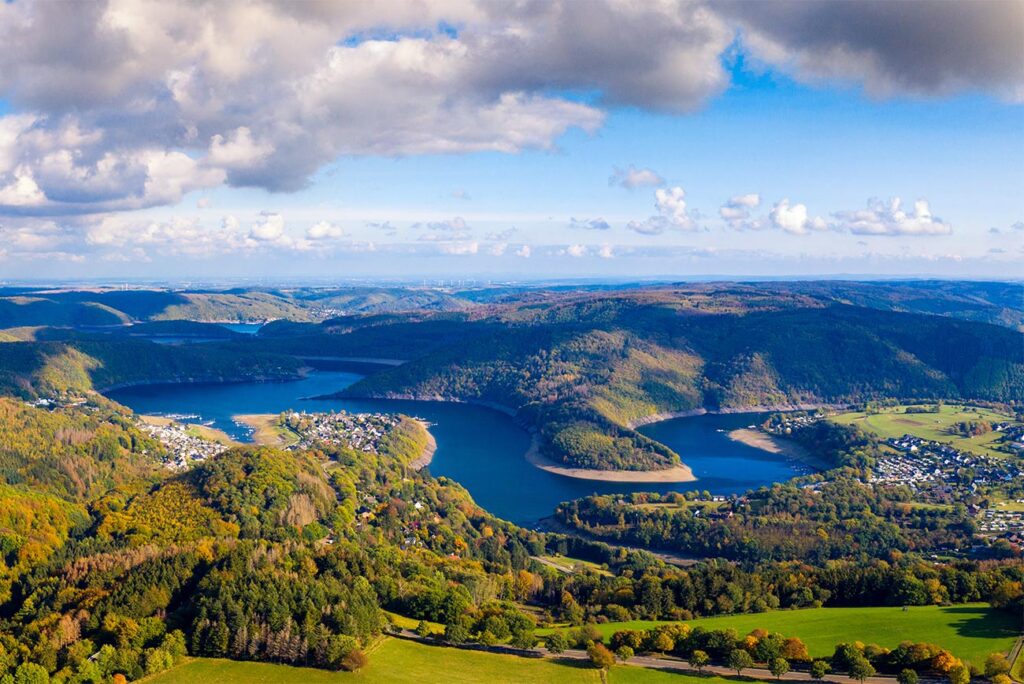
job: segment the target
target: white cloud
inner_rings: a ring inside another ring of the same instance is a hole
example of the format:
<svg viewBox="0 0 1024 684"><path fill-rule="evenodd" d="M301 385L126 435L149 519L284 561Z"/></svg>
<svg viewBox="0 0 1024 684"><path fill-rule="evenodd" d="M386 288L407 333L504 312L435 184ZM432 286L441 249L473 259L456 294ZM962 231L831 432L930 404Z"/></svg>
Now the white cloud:
<svg viewBox="0 0 1024 684"><path fill-rule="evenodd" d="M775 204L770 213L769 217L774 227L792 234L806 234L812 231L821 231L829 228L822 217L810 217L805 204L790 204L790 199L786 198Z"/></svg>
<svg viewBox="0 0 1024 684"><path fill-rule="evenodd" d="M664 184L664 179L651 169L643 168L638 169L634 165L630 165L628 168L624 169L616 167L609 179L609 185L617 185L631 190L642 187L657 187Z"/></svg>
<svg viewBox="0 0 1024 684"><path fill-rule="evenodd" d="M531 246L525 244L520 246L516 249L515 254L517 257L526 258L530 258L532 251Z"/></svg>
<svg viewBox="0 0 1024 684"><path fill-rule="evenodd" d="M319 221L308 228L306 232L306 238L310 240L331 240L338 239L344 236L344 232L341 227L330 223L326 221Z"/></svg>
<svg viewBox="0 0 1024 684"><path fill-rule="evenodd" d="M230 132L227 137L217 134L212 136L207 158L210 164L226 169L238 169L253 166L273 153L274 147L266 142L257 142L253 137L249 127L241 126Z"/></svg>
<svg viewBox="0 0 1024 684"><path fill-rule="evenodd" d="M730 228L739 229L757 229L761 227L761 220L751 220L751 210L759 207L761 202L760 194L755 193L733 196L719 208L719 214Z"/></svg>
<svg viewBox="0 0 1024 684"><path fill-rule="evenodd" d="M265 211L260 213L260 218L253 224L250 230L249 235L252 239L263 242L276 241L281 239L284 235L284 220L282 215L278 213Z"/></svg>
<svg viewBox="0 0 1024 684"><path fill-rule="evenodd" d="M587 254L587 247L583 245L579 244L574 244L566 247L565 252L568 255L575 258L581 258Z"/></svg>
<svg viewBox="0 0 1024 684"><path fill-rule="evenodd" d="M924 199L917 200L911 213L903 211L901 198L893 197L887 203L876 199L869 200L867 208L862 210L843 211L833 214L836 220L836 228L856 234L871 235L897 235L901 236L914 235L947 235L952 233L952 227L941 219L932 215L928 201Z"/></svg>
<svg viewBox="0 0 1024 684"><path fill-rule="evenodd" d="M0 206L18 207L37 206L45 202L45 196L34 179L30 170L23 166L19 166L14 172L13 177L6 186L0 187Z"/></svg>
<svg viewBox="0 0 1024 684"><path fill-rule="evenodd" d="M614 258L615 254L614 248L610 245L606 243L606 244L601 245L597 253L600 258L609 259Z"/></svg>
<svg viewBox="0 0 1024 684"><path fill-rule="evenodd" d="M658 213L642 221L632 221L627 224L628 229L644 235L658 235L669 229L685 231L691 231L697 228L695 218L687 208L684 189L678 185L670 188L660 188L655 191L655 208Z"/></svg>

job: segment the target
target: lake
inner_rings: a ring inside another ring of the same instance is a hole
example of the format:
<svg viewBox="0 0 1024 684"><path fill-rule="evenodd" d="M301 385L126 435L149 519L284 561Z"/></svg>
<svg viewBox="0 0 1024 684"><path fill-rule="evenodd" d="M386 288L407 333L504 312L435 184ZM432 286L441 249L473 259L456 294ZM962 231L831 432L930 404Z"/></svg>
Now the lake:
<svg viewBox="0 0 1024 684"><path fill-rule="evenodd" d="M530 444L530 435L505 414L480 406L454 403L392 400L304 400L309 397L336 392L358 381L360 374L334 371L317 371L298 381L275 383L191 384L137 386L110 392L108 396L140 413L196 416L189 421L209 423L243 442L251 438L249 429L232 421L231 415L278 412L290 409L310 411L399 412L428 420L439 447L429 468L432 475L448 477L461 483L481 506L503 518L528 527L552 513L559 502L595 493L662 492L706 489L716 494L730 494L781 481L807 472L806 468L775 455L730 440L724 432L759 421L764 414L724 414L675 419L643 427L640 431L676 450L699 479L695 482L663 485L586 481L555 475L531 466L523 457Z"/></svg>

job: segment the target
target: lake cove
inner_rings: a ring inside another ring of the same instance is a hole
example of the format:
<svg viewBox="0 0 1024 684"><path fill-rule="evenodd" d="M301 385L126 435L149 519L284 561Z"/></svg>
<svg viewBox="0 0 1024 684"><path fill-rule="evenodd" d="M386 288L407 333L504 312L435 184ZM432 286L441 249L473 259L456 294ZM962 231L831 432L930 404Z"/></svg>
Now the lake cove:
<svg viewBox="0 0 1024 684"><path fill-rule="evenodd" d="M675 419L642 427L640 431L677 451L699 480L675 484L602 482L575 479L549 473L533 466L523 457L530 446L530 435L505 414L473 404L394 400L305 400L309 397L335 393L359 380L360 374L333 371L317 371L298 381L274 383L190 384L136 386L110 392L108 396L142 414L189 417L188 422L207 423L242 441L251 440L250 429L231 418L240 414L278 413L286 410L402 413L427 420L438 447L429 468L432 475L448 477L462 484L479 504L498 516L528 527L552 513L560 502L596 493L663 492L707 489L716 494L731 494L789 479L808 471L803 465L729 439L727 432L762 420L763 414L713 414Z"/></svg>

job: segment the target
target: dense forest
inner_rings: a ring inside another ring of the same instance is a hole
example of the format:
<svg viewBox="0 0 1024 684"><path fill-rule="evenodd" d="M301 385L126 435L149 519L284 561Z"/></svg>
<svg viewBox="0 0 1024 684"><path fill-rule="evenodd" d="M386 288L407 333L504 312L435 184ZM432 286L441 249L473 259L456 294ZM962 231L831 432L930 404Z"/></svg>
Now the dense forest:
<svg viewBox="0 0 1024 684"><path fill-rule="evenodd" d="M118 673L132 680L168 667L186 654L286 662L335 669L358 669L366 661L362 649L390 626L389 612L445 625L445 640L532 646L537 625L640 618L672 619L812 606L912 605L985 600L1018 611L1024 570L1018 561L927 563L897 538L875 544L870 527L857 541L866 553L827 562L825 555L785 561L780 554L748 554L743 566L713 560L683 569L668 566L649 555L578 538L524 530L489 516L456 484L408 468L424 443L423 433L402 422L378 455L339 447L287 452L265 447L237 447L179 474L154 470L159 448L147 442L113 405L77 406L48 411L7 400L4 421L19 438L4 453L7 478L0 515L4 570L0 608L0 669L11 672L33 667L67 682L98 681ZM810 513L827 529L829 519L848 520L884 503L837 492L828 508ZM564 574L535 560L552 552L587 559L610 570ZM801 494L782 487L760 503L764 519L803 505L786 501ZM66 457L92 478L60 480ZM907 523L907 540L936 527ZM56 438L60 452L37 448Z"/></svg>

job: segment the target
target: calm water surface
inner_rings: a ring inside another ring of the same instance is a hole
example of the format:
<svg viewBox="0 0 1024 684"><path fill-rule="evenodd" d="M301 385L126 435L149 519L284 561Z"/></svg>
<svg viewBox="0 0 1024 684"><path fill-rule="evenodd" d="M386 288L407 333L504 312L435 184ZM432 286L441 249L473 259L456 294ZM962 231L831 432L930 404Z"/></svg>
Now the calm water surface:
<svg viewBox="0 0 1024 684"><path fill-rule="evenodd" d="M429 469L432 475L450 477L466 487L478 503L498 516L528 526L551 513L559 502L596 493L706 489L718 494L737 493L766 484L783 481L805 472L802 467L769 453L728 440L725 431L755 423L762 414L708 415L667 421L642 428L642 432L676 450L699 478L698 482L669 485L610 483L578 480L554 475L533 467L523 457L530 443L529 435L507 415L479 406L452 403L386 400L305 400L309 397L339 391L362 377L354 373L319 371L295 382L140 386L113 391L108 396L140 413L196 416L189 420L209 423L240 440L250 439L249 429L232 421L233 414L276 413L289 409L312 411L344 410L352 412L397 412L420 417L432 423L431 431L439 446Z"/></svg>

